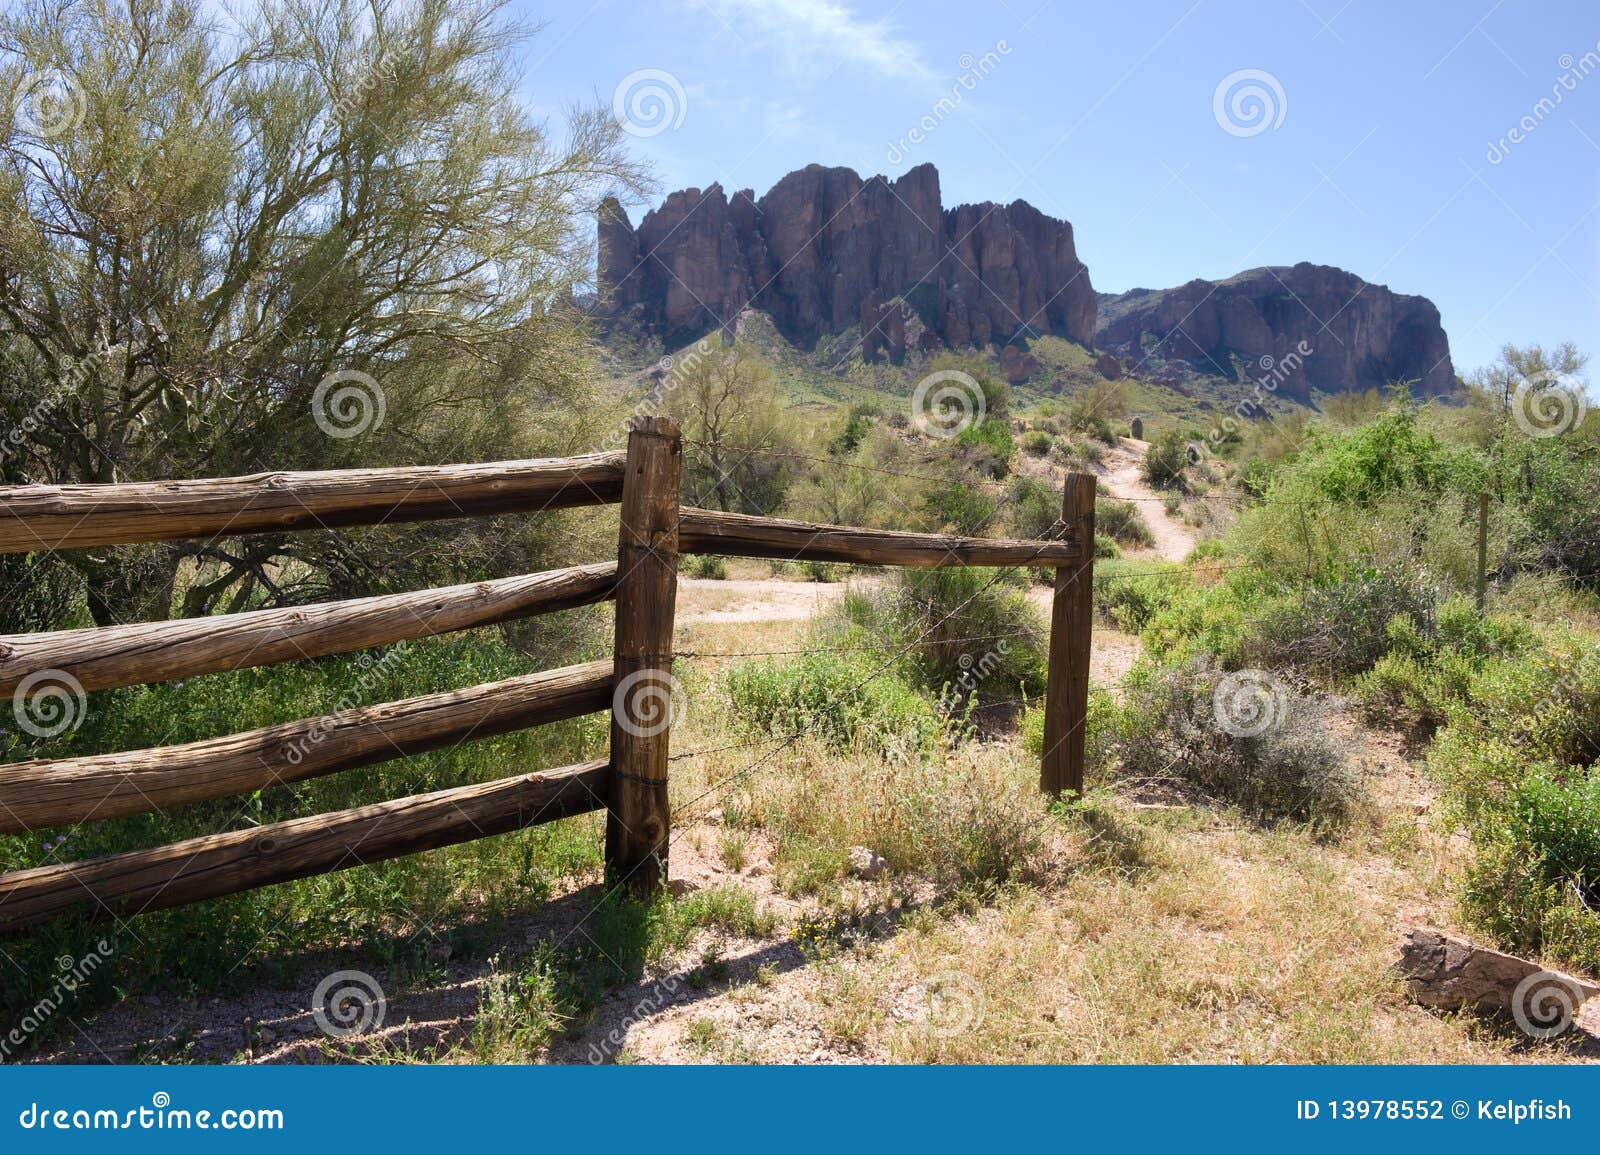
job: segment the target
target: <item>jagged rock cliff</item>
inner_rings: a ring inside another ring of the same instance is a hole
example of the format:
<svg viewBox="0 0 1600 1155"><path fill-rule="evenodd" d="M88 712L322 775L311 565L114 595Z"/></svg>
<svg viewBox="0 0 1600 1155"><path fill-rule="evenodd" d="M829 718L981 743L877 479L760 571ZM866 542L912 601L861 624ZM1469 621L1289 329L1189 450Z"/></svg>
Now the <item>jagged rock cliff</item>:
<svg viewBox="0 0 1600 1155"><path fill-rule="evenodd" d="M1303 263L1294 266L1254 269L1219 282L1196 280L1168 290L1136 289L1120 295L1100 295L1096 345L1118 356L1140 375L1173 378L1195 375L1253 379L1291 358L1300 364L1276 388L1281 394L1305 401L1312 387L1333 393L1410 382L1420 396L1449 392L1455 384L1448 343L1437 308L1425 297L1398 294L1336 268ZM1310 353L1300 356L1301 341Z"/></svg>
<svg viewBox="0 0 1600 1155"><path fill-rule="evenodd" d="M1094 335L1096 308L1087 268L1076 257L1071 224L1044 215L1023 201L942 208L937 170L925 163L891 182L879 175L864 180L851 169L811 166L786 176L758 201L749 189L727 197L719 185L673 193L634 228L615 200L602 205L599 232L599 276L603 307L613 319L628 318L671 343L683 343L734 320L747 306L763 309L791 342L811 348L821 336L860 326L864 356L900 356L909 340L960 346L1003 343L1018 335L1056 334L1088 346Z"/></svg>

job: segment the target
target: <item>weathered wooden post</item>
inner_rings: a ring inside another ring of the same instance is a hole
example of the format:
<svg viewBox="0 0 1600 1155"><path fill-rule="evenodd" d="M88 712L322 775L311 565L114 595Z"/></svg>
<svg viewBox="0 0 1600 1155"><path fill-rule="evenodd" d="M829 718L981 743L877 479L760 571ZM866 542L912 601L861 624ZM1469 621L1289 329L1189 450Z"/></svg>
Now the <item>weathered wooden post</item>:
<svg viewBox="0 0 1600 1155"><path fill-rule="evenodd" d="M1067 793L1081 796L1084 787L1086 730L1093 607L1096 478L1092 474L1068 473L1064 489L1063 532L1080 546L1080 558L1056 570L1052 610L1040 788L1051 797Z"/></svg>
<svg viewBox="0 0 1600 1155"><path fill-rule="evenodd" d="M615 680L610 741L610 778L606 840L607 884L626 884L633 893L648 897L665 885L670 827L668 764L670 731L682 694L671 672L677 571L681 440L678 421L669 417L634 417L630 422L620 519L615 624Z"/></svg>

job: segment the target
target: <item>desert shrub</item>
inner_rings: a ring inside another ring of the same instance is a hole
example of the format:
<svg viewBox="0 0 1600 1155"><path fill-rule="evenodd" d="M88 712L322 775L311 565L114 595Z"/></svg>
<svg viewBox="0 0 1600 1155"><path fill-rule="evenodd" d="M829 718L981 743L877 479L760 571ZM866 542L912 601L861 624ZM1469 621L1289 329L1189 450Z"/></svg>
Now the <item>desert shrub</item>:
<svg viewBox="0 0 1600 1155"><path fill-rule="evenodd" d="M807 580L819 583L834 583L841 580L844 572L843 566L838 563L808 560L801 563L801 572Z"/></svg>
<svg viewBox="0 0 1600 1155"><path fill-rule="evenodd" d="M725 580L728 576L726 560L719 555L693 555L687 558L684 569L688 577L715 580Z"/></svg>
<svg viewBox="0 0 1600 1155"><path fill-rule="evenodd" d="M1318 584L1268 602L1253 622L1245 645L1245 659L1253 665L1286 667L1321 675L1352 677L1371 669L1389 649L1390 623L1397 617L1408 618L1422 635L1431 639L1436 633L1434 590L1421 576L1403 572L1370 570L1336 581Z"/></svg>
<svg viewBox="0 0 1600 1155"><path fill-rule="evenodd" d="M1021 446L1024 452L1033 457L1044 457L1048 455L1054 444L1054 439L1050 433L1042 430L1033 430L1024 434L1021 440Z"/></svg>
<svg viewBox="0 0 1600 1155"><path fill-rule="evenodd" d="M1547 639L1545 646L1513 655L1486 659L1470 678L1465 692L1446 704L1446 722L1429 749L1429 767L1448 787L1469 822L1494 823L1502 800L1537 765L1574 769L1591 766L1600 758L1600 648L1583 636L1556 634Z"/></svg>
<svg viewBox="0 0 1600 1155"><path fill-rule="evenodd" d="M1104 461L1106 453L1105 449L1100 440L1085 440L1079 442L1077 446L1078 453L1091 465L1097 465Z"/></svg>
<svg viewBox="0 0 1600 1155"><path fill-rule="evenodd" d="M1098 567L1094 575L1094 602L1098 614L1106 623L1131 632L1138 632L1144 629L1158 609L1166 605L1176 583L1184 578L1186 572L1176 564L1164 563L1159 567L1131 574L1116 566Z"/></svg>
<svg viewBox="0 0 1600 1155"><path fill-rule="evenodd" d="M998 504L994 496L968 477L945 484L935 484L928 487L922 495L922 519L924 526L930 530L972 534L979 533L996 519Z"/></svg>
<svg viewBox="0 0 1600 1155"><path fill-rule="evenodd" d="M1188 463L1188 444L1180 431L1171 431L1163 435L1149 446L1142 466L1143 474L1148 483L1159 489L1185 490L1187 484L1184 470Z"/></svg>
<svg viewBox="0 0 1600 1155"><path fill-rule="evenodd" d="M1592 624L1600 620L1600 596L1589 590L1574 588L1562 574L1553 572L1526 572L1517 574L1493 591L1491 603L1496 610L1513 618L1559 624L1585 619Z"/></svg>
<svg viewBox="0 0 1600 1155"><path fill-rule="evenodd" d="M1600 969L1600 843L1600 774L1592 769L1574 774L1549 766L1534 770L1510 791L1493 826L1480 834L1478 849L1465 886L1464 903L1468 913L1512 950L1542 955L1591 974Z"/></svg>
<svg viewBox="0 0 1600 1155"><path fill-rule="evenodd" d="M1153 535L1138 506L1134 501L1097 501L1095 513L1097 530L1104 531L1121 544L1149 547L1154 543Z"/></svg>
<svg viewBox="0 0 1600 1155"><path fill-rule="evenodd" d="M1224 675L1209 659L1199 657L1183 665L1162 668L1131 689L1121 727L1121 772L1140 779L1178 782L1208 797L1225 801L1258 820L1291 819L1321 823L1342 821L1359 797L1359 779L1322 723L1326 707L1294 691L1283 677L1257 670L1242 683L1237 675Z"/></svg>
<svg viewBox="0 0 1600 1155"><path fill-rule="evenodd" d="M772 660L735 665L727 674L727 688L734 715L748 730L783 737L798 734L811 734L835 749L850 749L857 741L883 752L926 749L931 744L940 726L929 703L890 672L877 673L865 662L848 662L842 655L806 654L799 660L782 665Z"/></svg>
<svg viewBox="0 0 1600 1155"><path fill-rule="evenodd" d="M1095 537L1095 550L1094 555L1096 560L1116 560L1121 558L1121 551L1116 541L1106 534L1097 531Z"/></svg>
<svg viewBox="0 0 1600 1155"><path fill-rule="evenodd" d="M1355 690L1365 720L1372 724L1430 733L1443 723L1445 717L1442 703L1427 668L1410 654L1392 651L1381 658L1356 681Z"/></svg>
<svg viewBox="0 0 1600 1155"><path fill-rule="evenodd" d="M1061 494L1055 488L1035 478L1020 476L1012 478L1007 487L1008 523L1012 536L1025 539L1044 539L1054 536L1059 522L1061 509Z"/></svg>
<svg viewBox="0 0 1600 1155"><path fill-rule="evenodd" d="M1119 736L1122 717L1121 709L1115 698L1105 689L1092 686L1089 695L1085 732L1086 785L1104 781L1109 777ZM1044 744L1044 711L1041 705L1028 708L1022 717L1019 728L1025 751L1035 759L1042 757Z"/></svg>
<svg viewBox="0 0 1600 1155"><path fill-rule="evenodd" d="M1126 415L1128 407L1128 387L1126 382L1118 380L1094 381L1079 390L1067 404L1066 419L1072 428L1111 444L1116 444L1116 436L1111 428L1111 422L1120 420Z"/></svg>
<svg viewBox="0 0 1600 1155"><path fill-rule="evenodd" d="M1001 419L990 417L966 427L953 440L964 459L975 469L992 478L1004 478L1009 471L1011 460L1016 452L1016 444L1008 423Z"/></svg>
<svg viewBox="0 0 1600 1155"><path fill-rule="evenodd" d="M1148 652L1166 663L1180 663L1200 655L1210 655L1227 667L1244 664L1244 647L1251 621L1258 615L1261 598L1259 592L1233 584L1203 585L1162 580L1151 583L1169 587L1154 599L1154 608L1141 628L1141 638Z"/></svg>
<svg viewBox="0 0 1600 1155"><path fill-rule="evenodd" d="M907 683L961 701L977 693L980 701L1042 693L1046 678L1047 625L1023 588L1013 581L995 580L994 571L958 568L899 569L888 586L872 591L851 591L820 624L822 636L843 645L878 647L886 658L893 659Z"/></svg>

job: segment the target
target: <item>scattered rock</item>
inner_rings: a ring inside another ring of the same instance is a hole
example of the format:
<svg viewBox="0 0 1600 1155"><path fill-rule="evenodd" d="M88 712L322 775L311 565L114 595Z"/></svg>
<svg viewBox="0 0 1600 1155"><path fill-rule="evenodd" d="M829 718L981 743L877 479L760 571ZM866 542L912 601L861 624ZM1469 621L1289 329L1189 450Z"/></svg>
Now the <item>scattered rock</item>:
<svg viewBox="0 0 1600 1155"><path fill-rule="evenodd" d="M685 879L671 879L667 885L669 894L675 898L680 898L697 891L701 888L692 881Z"/></svg>
<svg viewBox="0 0 1600 1155"><path fill-rule="evenodd" d="M852 875L863 880L871 881L881 877L889 871L889 865L885 859L867 847L861 846L854 846L849 849L849 869Z"/></svg>
<svg viewBox="0 0 1600 1155"><path fill-rule="evenodd" d="M1411 929L1401 945L1401 956L1396 968L1408 978L1411 995L1422 1005L1453 1010L1467 1006L1504 1012L1513 1011L1517 999L1527 1000L1527 992L1518 993L1520 984L1533 975L1549 974L1551 983L1565 986L1577 1004L1600 993L1600 987L1557 972L1548 972L1537 964L1424 926Z"/></svg>
<svg viewBox="0 0 1600 1155"><path fill-rule="evenodd" d="M714 825L720 825L724 819L724 811L720 806L707 812L703 819L707 824Z"/></svg>

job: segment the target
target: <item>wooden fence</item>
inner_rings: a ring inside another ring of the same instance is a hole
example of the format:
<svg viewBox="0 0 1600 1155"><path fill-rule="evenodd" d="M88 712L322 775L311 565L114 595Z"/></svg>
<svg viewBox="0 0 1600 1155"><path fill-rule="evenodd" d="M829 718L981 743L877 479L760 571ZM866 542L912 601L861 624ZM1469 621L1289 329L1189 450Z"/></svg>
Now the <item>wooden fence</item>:
<svg viewBox="0 0 1600 1155"><path fill-rule="evenodd" d="M682 441L674 419L646 416L632 420L626 451L561 459L434 467L354 470L114 485L0 487L0 552L24 552L488 515L621 503L618 557L610 562L409 593L189 619L0 637L0 689L19 709L41 673L76 682L84 691L159 682L364 649L611 600L615 602L614 658L165 748L0 765L0 835L102 820L248 792L606 709L612 713L609 758L139 850L0 875L0 933L15 932L66 913L124 917L472 840L605 808L607 882L650 894L665 882L670 826L668 787L669 710L663 700L671 666L679 553L909 566L1046 566L1055 568L1041 788L1052 795L1082 790L1090 640L1095 485L1092 475L1068 475L1059 536L1047 541L994 540L821 525L679 507Z"/></svg>

